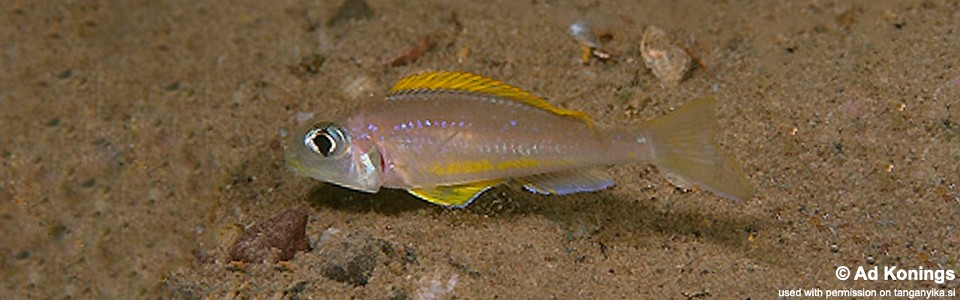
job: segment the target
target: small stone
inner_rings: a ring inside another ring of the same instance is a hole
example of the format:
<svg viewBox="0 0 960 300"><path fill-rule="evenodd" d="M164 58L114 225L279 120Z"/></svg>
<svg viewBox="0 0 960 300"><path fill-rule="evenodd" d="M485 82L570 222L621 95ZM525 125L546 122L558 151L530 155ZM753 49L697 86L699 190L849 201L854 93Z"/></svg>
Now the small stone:
<svg viewBox="0 0 960 300"><path fill-rule="evenodd" d="M306 281L299 281L288 287L284 292L285 295L292 299L300 298L299 295L304 292L307 291L310 284L310 282Z"/></svg>
<svg viewBox="0 0 960 300"><path fill-rule="evenodd" d="M268 261L272 262L285 261L292 259L297 252L309 250L305 233L308 215L305 208L293 208L249 228L239 237L229 251L230 259L234 261L251 262L257 262Z"/></svg>
<svg viewBox="0 0 960 300"><path fill-rule="evenodd" d="M91 178L81 183L81 185L80 186L84 188L88 188L92 187L97 184L95 183L97 182L95 178Z"/></svg>
<svg viewBox="0 0 960 300"><path fill-rule="evenodd" d="M421 277L417 283L417 299L441 299L452 298L454 290L458 284L459 280L459 275L456 273L451 273L448 277L441 273L436 273L430 277Z"/></svg>
<svg viewBox="0 0 960 300"><path fill-rule="evenodd" d="M405 263L409 263L419 265L419 261L418 261L415 248L409 245L408 245L404 247L405 256L404 254L404 261Z"/></svg>
<svg viewBox="0 0 960 300"><path fill-rule="evenodd" d="M57 223L53 225L48 229L48 234L52 237L59 239L63 238L65 236L71 232L71 230L66 226L61 223Z"/></svg>
<svg viewBox="0 0 960 300"><path fill-rule="evenodd" d="M323 276L336 281L345 283L349 283L355 286L363 286L368 283L377 262L375 253L369 252L362 252L354 256L344 264L329 264L323 268Z"/></svg>
<svg viewBox="0 0 960 300"><path fill-rule="evenodd" d="M45 126L50 127L54 127L58 126L61 122L61 121L60 117L55 117L45 122L44 123Z"/></svg>
<svg viewBox="0 0 960 300"><path fill-rule="evenodd" d="M683 80L690 68L692 59L685 49L681 47L663 30L654 26L649 26L644 33L641 45L641 54L646 65L663 84L668 87L673 87L679 84Z"/></svg>
<svg viewBox="0 0 960 300"><path fill-rule="evenodd" d="M289 68L292 73L296 76L302 79L306 78L310 76L318 74L326 59L324 55L318 53L315 53L302 57L300 62L296 65Z"/></svg>
<svg viewBox="0 0 960 300"><path fill-rule="evenodd" d="M368 19L372 17L374 13L373 9L369 5L365 0L345 0L339 8L335 16L328 21L327 25L330 27L334 27L346 23L351 20L357 20Z"/></svg>
<svg viewBox="0 0 960 300"><path fill-rule="evenodd" d="M368 283L376 266L387 257L383 251L394 252L386 242L365 232L355 232L346 236L338 235L332 236L322 245L322 249L317 252L325 263L321 268L323 276L335 281L351 284L355 286L363 286Z"/></svg>
<svg viewBox="0 0 960 300"><path fill-rule="evenodd" d="M62 79L67 79L71 77L73 73L72 69L68 69L64 71L57 75L57 78Z"/></svg>

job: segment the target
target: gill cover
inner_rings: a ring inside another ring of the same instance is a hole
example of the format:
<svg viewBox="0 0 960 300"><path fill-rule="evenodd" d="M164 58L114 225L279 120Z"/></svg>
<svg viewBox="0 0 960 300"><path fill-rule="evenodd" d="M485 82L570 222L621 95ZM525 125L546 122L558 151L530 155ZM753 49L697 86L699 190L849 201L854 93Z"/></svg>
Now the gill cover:
<svg viewBox="0 0 960 300"><path fill-rule="evenodd" d="M382 184L381 174L382 158L377 148L372 145L354 143L346 129L333 123L327 122L320 122L293 136L286 154L286 164L296 173L349 188L372 193L377 192Z"/></svg>

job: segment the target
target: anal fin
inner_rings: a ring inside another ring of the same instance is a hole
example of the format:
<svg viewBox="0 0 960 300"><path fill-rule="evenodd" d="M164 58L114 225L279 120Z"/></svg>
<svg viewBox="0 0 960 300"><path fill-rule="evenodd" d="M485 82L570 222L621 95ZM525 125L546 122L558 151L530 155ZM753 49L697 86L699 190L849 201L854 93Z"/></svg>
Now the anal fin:
<svg viewBox="0 0 960 300"><path fill-rule="evenodd" d="M449 207L462 208L467 206L481 194L492 187L503 182L503 180L492 180L456 185L414 189L408 190L409 193L431 203Z"/></svg>
<svg viewBox="0 0 960 300"><path fill-rule="evenodd" d="M524 185L524 188L530 192L547 195L564 195L573 193L599 191L614 185L614 180L605 172L598 170L569 170L563 171L533 175L514 179Z"/></svg>

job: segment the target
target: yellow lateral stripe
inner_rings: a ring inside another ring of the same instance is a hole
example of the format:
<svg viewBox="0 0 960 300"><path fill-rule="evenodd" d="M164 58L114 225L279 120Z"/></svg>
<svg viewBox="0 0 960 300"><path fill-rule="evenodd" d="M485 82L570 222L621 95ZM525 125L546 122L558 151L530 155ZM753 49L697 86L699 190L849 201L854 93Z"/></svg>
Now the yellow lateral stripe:
<svg viewBox="0 0 960 300"><path fill-rule="evenodd" d="M501 162L497 164L497 169L501 170L516 169L524 169L538 167L544 164L539 161L531 159L515 159Z"/></svg>
<svg viewBox="0 0 960 300"><path fill-rule="evenodd" d="M413 75L400 79L390 90L390 95L431 91L445 90L487 94L506 98L559 115L573 117L582 120L592 127L593 123L591 117L584 112L562 109L553 106L543 99L532 95L518 88L500 81L479 75L463 72L433 71Z"/></svg>
<svg viewBox="0 0 960 300"><path fill-rule="evenodd" d="M460 161L450 162L445 164L439 163L434 164L427 169L435 175L444 176L451 175L469 174L500 170L498 171L517 169L527 169L541 167L560 166L569 165L570 161L560 160L553 160L543 161L525 158L507 160L499 162L495 164L486 159L473 161Z"/></svg>
<svg viewBox="0 0 960 300"><path fill-rule="evenodd" d="M453 162L445 164L437 164L431 167L430 170L433 174L439 175L468 174L494 170L494 166L487 159L477 161L465 161Z"/></svg>

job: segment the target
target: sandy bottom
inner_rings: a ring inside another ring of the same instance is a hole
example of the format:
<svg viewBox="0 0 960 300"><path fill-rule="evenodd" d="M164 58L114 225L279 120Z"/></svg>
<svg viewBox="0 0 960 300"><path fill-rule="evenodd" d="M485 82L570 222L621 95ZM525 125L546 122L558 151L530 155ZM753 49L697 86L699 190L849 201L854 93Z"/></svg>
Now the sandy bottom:
<svg viewBox="0 0 960 300"><path fill-rule="evenodd" d="M569 298L773 299L784 289L918 289L956 291L959 280L837 280L837 267L959 270L960 187L960 4L956 1L625 1L504 1L484 5L476 1L372 1L340 10L341 1L296 1L271 1L149 1L145 4L23 1L0 5L0 260L1 298L193 298L528 299ZM614 189L561 197L533 196L514 186L497 187L462 211L433 206L395 190L369 196L293 175L283 165L284 138L310 118L344 113L363 103L380 101L392 81L421 70L460 70L484 74L520 86L563 108L585 111L605 126L639 124L700 96L718 98L722 147L741 162L759 195L737 204L703 191L675 189L653 165L607 166L619 180ZM295 207L307 211L306 237L311 249L281 263L230 263L229 250L245 229ZM644 29L652 24L675 36L700 62L677 87L665 87L644 65L639 52ZM566 30L576 20L588 20L617 59L580 63L580 46ZM414 62L390 66L406 49L427 35L433 46Z"/></svg>

